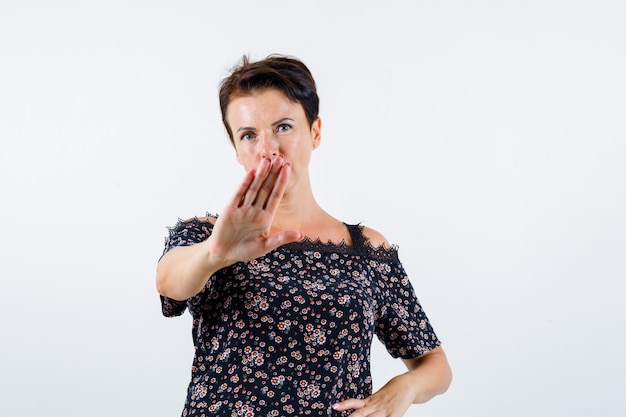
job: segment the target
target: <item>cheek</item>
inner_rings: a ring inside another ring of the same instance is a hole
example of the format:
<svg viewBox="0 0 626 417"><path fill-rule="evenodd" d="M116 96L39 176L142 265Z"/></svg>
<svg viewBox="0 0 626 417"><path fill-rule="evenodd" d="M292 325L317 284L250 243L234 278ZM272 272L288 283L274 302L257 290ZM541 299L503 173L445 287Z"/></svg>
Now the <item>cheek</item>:
<svg viewBox="0 0 626 417"><path fill-rule="evenodd" d="M248 170L256 166L257 162L257 159L253 150L251 149L240 149L236 151L236 156L237 162L241 165L247 170Z"/></svg>

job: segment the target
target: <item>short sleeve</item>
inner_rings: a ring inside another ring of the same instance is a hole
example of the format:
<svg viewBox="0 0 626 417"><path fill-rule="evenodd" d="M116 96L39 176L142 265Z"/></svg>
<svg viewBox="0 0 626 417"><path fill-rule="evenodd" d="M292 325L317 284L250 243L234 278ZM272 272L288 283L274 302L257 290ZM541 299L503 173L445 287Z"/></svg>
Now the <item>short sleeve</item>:
<svg viewBox="0 0 626 417"><path fill-rule="evenodd" d="M194 244L202 242L208 238L212 230L212 225L208 222L204 222L196 218L189 220L179 220L175 226L169 229L169 235L166 237L164 250L161 257L175 247L184 246L190 246ZM160 295L162 311L163 315L167 317L173 317L182 315L187 307L187 301L182 301L176 300Z"/></svg>
<svg viewBox="0 0 626 417"><path fill-rule="evenodd" d="M381 275L378 283L379 299L379 306L376 321L376 333L379 339L385 346L391 356L406 359L417 357L432 350L441 344L434 331L419 301L402 265L398 262L390 262Z"/></svg>

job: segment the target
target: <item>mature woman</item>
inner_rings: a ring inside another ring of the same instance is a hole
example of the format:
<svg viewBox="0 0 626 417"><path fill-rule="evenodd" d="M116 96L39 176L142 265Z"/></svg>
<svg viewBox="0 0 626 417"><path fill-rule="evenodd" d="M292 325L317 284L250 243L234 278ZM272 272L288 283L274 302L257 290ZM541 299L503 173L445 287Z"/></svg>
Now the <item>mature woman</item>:
<svg viewBox="0 0 626 417"><path fill-rule="evenodd" d="M157 269L157 285L165 316L178 316L188 309L193 317L194 361L183 416L402 416L412 403L422 403L447 390L452 375L442 346L422 309L395 250L380 233L368 227L343 223L322 209L314 197L309 176L309 163L312 152L321 144L321 125L315 82L307 67L296 58L272 55L255 63L245 58L222 83L219 96L224 125L246 175L229 204L218 215L181 221L171 230ZM408 369L373 394L370 370L370 346L375 333L392 356L402 358Z"/></svg>

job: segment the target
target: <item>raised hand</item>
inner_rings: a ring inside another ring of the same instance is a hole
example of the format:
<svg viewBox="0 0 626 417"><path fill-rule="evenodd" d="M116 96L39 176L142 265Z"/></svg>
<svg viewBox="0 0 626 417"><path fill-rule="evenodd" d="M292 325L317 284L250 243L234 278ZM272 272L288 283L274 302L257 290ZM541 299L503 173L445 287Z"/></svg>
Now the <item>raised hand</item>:
<svg viewBox="0 0 626 417"><path fill-rule="evenodd" d="M247 261L263 255L281 245L302 239L302 233L295 230L282 231L271 235L270 230L280 202L283 196L289 180L291 166L280 156L273 161L264 157L256 169L251 169L246 175L242 183L230 202L220 214L214 226L212 234L207 242L210 246L211 254L220 258L226 266L239 261Z"/></svg>

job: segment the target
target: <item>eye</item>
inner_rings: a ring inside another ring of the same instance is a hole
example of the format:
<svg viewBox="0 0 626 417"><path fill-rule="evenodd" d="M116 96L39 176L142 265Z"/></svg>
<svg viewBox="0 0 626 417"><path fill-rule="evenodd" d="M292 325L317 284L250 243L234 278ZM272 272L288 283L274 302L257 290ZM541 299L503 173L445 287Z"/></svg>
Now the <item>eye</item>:
<svg viewBox="0 0 626 417"><path fill-rule="evenodd" d="M254 133L252 132L245 132L240 136L240 140L244 141L248 141L254 138Z"/></svg>
<svg viewBox="0 0 626 417"><path fill-rule="evenodd" d="M292 129L292 125L285 123L284 123L277 126L277 132L286 132Z"/></svg>

